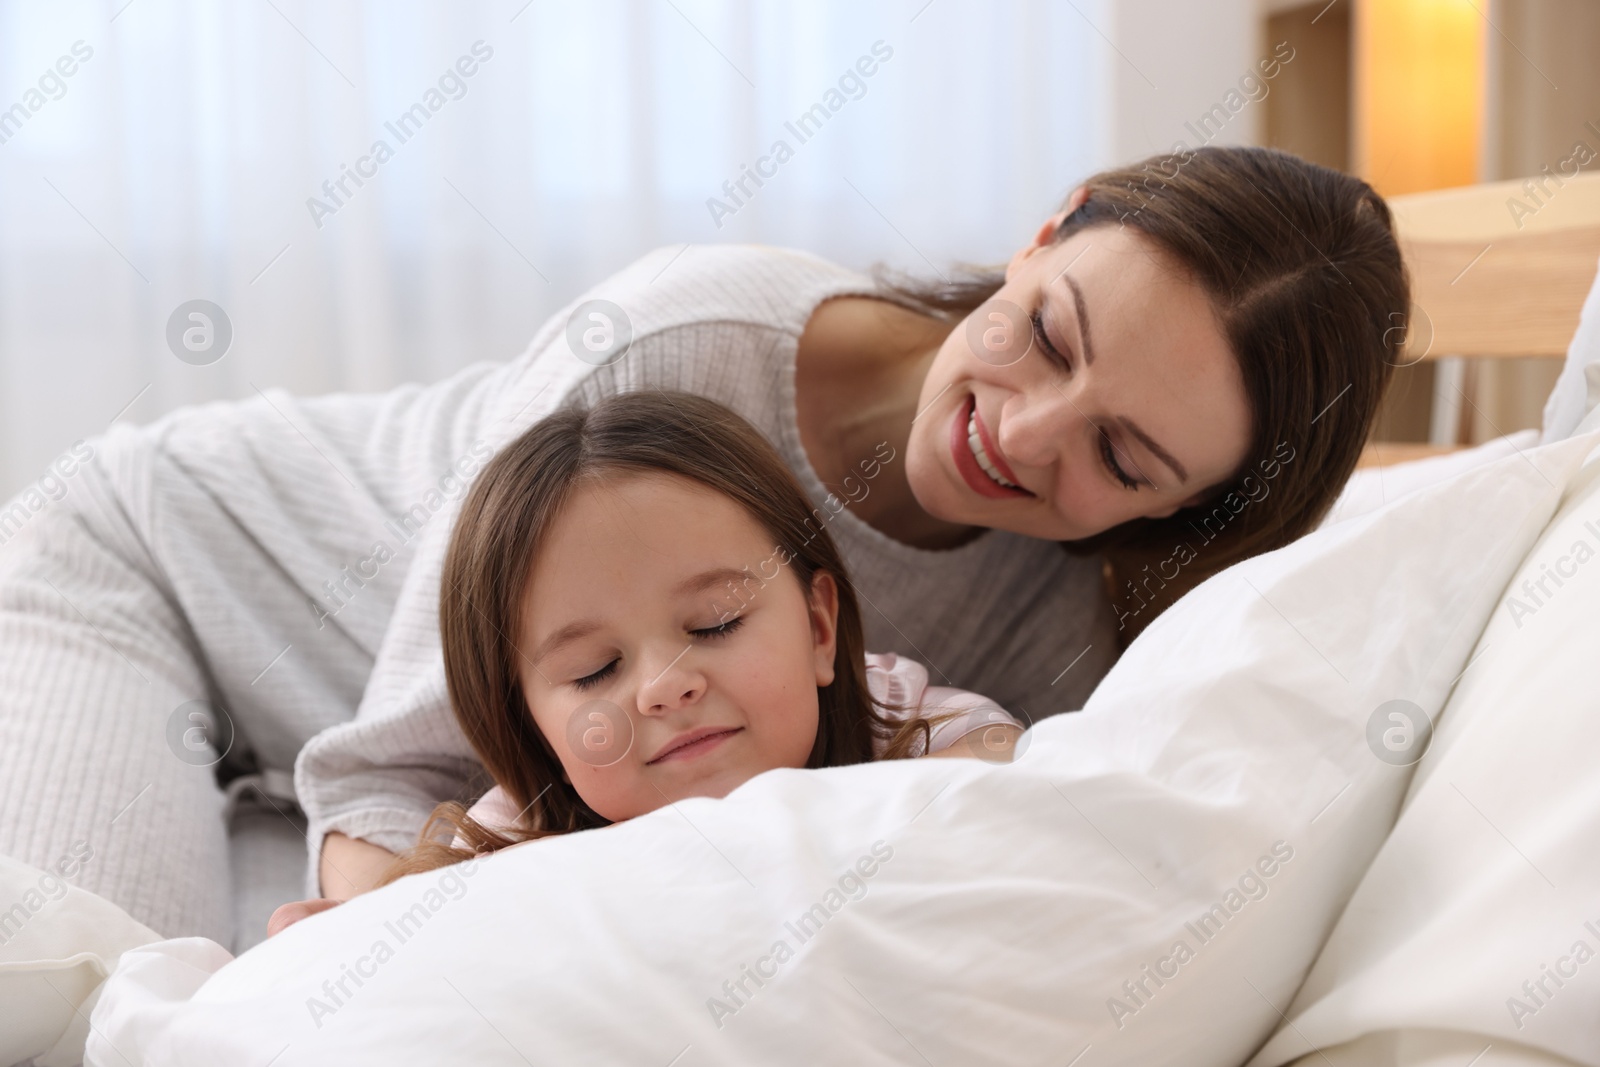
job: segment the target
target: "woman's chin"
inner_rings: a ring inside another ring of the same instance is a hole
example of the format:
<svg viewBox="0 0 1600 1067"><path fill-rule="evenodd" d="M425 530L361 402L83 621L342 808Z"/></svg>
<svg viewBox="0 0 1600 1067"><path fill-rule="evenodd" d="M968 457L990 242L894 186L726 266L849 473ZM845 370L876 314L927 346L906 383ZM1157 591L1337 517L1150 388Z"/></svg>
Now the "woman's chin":
<svg viewBox="0 0 1600 1067"><path fill-rule="evenodd" d="M910 490L920 508L931 518L955 527L994 529L1037 539L1059 541L1080 539L1091 536L1097 531L1065 528L1057 516L1046 516L1038 508L1018 509L1018 498L990 499L982 496L966 485L959 472L941 465L936 458L914 448L908 450L907 477Z"/></svg>
<svg viewBox="0 0 1600 1067"><path fill-rule="evenodd" d="M943 522L960 525L972 525L969 513L974 503L982 503L969 499L974 495L954 481L959 475L942 469L933 457L922 454L915 447L908 449L906 472L908 485L914 499L923 512L932 518Z"/></svg>
<svg viewBox="0 0 1600 1067"><path fill-rule="evenodd" d="M943 469L937 462L918 463L914 458L908 458L907 473L909 488L919 507L932 519L954 526L968 527L1003 528L997 521L1004 519L1000 511L965 485L956 471Z"/></svg>

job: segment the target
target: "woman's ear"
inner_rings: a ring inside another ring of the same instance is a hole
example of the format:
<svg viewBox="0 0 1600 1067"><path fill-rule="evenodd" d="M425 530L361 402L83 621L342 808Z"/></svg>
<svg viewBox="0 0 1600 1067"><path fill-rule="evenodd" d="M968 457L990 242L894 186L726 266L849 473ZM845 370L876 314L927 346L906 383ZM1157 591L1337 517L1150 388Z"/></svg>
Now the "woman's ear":
<svg viewBox="0 0 1600 1067"><path fill-rule="evenodd" d="M819 571L813 576L809 607L814 651L814 661L817 687L829 686L834 680L837 643L837 623L839 604L838 586L834 576L825 571Z"/></svg>
<svg viewBox="0 0 1600 1067"><path fill-rule="evenodd" d="M1008 264L1005 276L1009 281L1015 272L1028 257L1054 243L1055 234L1064 219L1084 203L1089 198L1089 189L1085 186L1079 186L1070 195L1064 207L1045 221L1035 235L1032 242L1016 253Z"/></svg>

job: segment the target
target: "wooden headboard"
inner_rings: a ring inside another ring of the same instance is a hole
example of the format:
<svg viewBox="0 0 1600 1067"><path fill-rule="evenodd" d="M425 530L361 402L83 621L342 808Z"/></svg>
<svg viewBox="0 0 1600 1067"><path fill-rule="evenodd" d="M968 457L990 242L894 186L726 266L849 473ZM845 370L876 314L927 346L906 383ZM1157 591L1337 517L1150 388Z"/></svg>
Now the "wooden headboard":
<svg viewBox="0 0 1600 1067"><path fill-rule="evenodd" d="M1408 330L1406 359L1562 357L1576 329L1580 310L1594 280L1600 255L1600 174L1570 178L1543 178L1502 182L1389 198L1413 288L1413 312ZM1370 444L1364 464L1398 461L1446 449L1437 445Z"/></svg>

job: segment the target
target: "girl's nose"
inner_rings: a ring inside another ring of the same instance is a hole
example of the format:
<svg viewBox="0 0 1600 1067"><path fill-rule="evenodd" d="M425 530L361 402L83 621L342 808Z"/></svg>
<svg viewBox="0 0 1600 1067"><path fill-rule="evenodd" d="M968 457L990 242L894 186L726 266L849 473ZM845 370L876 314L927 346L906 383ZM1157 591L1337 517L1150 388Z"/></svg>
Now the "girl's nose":
<svg viewBox="0 0 1600 1067"><path fill-rule="evenodd" d="M641 714L664 714L692 704L704 695L706 687L705 676L693 667L692 644L686 643L676 650L664 650L659 660L661 664L641 685L638 695L638 709Z"/></svg>

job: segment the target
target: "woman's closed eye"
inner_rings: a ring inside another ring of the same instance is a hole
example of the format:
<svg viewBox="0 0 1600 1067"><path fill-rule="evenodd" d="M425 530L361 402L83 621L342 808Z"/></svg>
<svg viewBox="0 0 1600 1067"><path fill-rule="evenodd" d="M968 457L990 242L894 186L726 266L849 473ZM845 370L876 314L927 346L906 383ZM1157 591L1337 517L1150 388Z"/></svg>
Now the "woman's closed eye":
<svg viewBox="0 0 1600 1067"><path fill-rule="evenodd" d="M1060 369L1067 372L1072 370L1071 360L1058 348L1052 343L1044 326L1041 313L1037 308L1031 315L1032 328L1036 344L1047 358Z"/></svg>
<svg viewBox="0 0 1600 1067"><path fill-rule="evenodd" d="M1140 488L1140 481L1129 475L1117 459L1116 450L1109 436L1102 429L1098 434L1098 444L1102 462L1109 474L1126 489L1136 490ZM1044 325L1041 311L1037 309L1030 315L1036 343L1046 357L1059 368L1069 373L1072 369L1072 361L1050 339Z"/></svg>
<svg viewBox="0 0 1600 1067"><path fill-rule="evenodd" d="M1110 474L1126 488L1136 490L1140 488L1140 483L1126 473L1117 460L1114 448L1109 436L1102 430L1098 432L1100 450L1102 461Z"/></svg>

